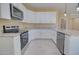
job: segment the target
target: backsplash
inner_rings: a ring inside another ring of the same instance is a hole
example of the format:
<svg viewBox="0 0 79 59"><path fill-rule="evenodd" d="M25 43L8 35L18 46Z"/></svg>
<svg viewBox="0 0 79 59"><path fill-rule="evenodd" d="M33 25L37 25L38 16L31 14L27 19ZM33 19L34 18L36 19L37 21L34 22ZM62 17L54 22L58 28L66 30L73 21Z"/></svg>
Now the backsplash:
<svg viewBox="0 0 79 59"><path fill-rule="evenodd" d="M23 24L18 21L12 20L0 20L0 33L4 32L3 31L3 25L10 26L19 26L20 30L23 29L24 25L23 27Z"/></svg>
<svg viewBox="0 0 79 59"><path fill-rule="evenodd" d="M19 26L19 29L25 31L29 29L56 29L56 24L52 23L54 24L50 23L44 23L46 24L42 23L31 23L21 22L18 20L13 20L9 19L11 20L7 19L0 19L0 33L4 32L3 31L3 25L10 26Z"/></svg>
<svg viewBox="0 0 79 59"><path fill-rule="evenodd" d="M74 30L78 30L79 32L79 19L69 19L68 21L68 25L69 29Z"/></svg>

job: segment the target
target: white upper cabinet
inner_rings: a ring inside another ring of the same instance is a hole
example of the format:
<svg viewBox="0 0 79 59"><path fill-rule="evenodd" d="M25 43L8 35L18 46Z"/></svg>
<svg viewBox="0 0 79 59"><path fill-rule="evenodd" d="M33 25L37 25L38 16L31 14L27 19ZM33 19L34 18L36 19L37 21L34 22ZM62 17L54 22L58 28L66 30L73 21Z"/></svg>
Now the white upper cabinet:
<svg viewBox="0 0 79 59"><path fill-rule="evenodd" d="M0 18L11 19L10 6L10 4L8 3L0 3ZM20 9L23 13L23 18L24 16L23 20L26 19L24 20L29 20L31 16L30 14L29 16L30 12L30 11L24 7L24 5L20 3L16 4L18 3L12 3L16 8Z"/></svg>
<svg viewBox="0 0 79 59"><path fill-rule="evenodd" d="M57 17L56 12L36 12L35 15L35 20L32 22L41 23L56 23L56 15Z"/></svg>
<svg viewBox="0 0 79 59"><path fill-rule="evenodd" d="M10 19L10 8L9 3L1 3L0 6L0 18L3 18Z"/></svg>
<svg viewBox="0 0 79 59"><path fill-rule="evenodd" d="M40 23L41 22L41 18L39 13L37 14L36 12L34 16L35 17L35 21L33 22ZM40 16L40 20L39 18Z"/></svg>
<svg viewBox="0 0 79 59"><path fill-rule="evenodd" d="M23 21L26 21L30 23L56 23L56 21L57 13L55 12L36 12L30 11L26 13L26 19Z"/></svg>
<svg viewBox="0 0 79 59"><path fill-rule="evenodd" d="M34 12L30 10L29 10L26 8L25 8L23 4L19 3L20 4L14 3L13 4L13 5L20 9L23 13L23 17L24 17L23 21L25 22L34 23L56 23L56 21L57 13L55 12ZM8 3L0 3L0 18L11 19L10 6L10 4Z"/></svg>

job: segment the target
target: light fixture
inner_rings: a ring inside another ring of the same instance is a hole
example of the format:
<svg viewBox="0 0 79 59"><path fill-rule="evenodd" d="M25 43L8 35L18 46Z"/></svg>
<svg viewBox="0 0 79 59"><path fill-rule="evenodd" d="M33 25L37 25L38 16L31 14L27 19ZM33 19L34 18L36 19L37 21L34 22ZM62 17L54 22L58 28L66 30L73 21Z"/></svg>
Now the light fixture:
<svg viewBox="0 0 79 59"><path fill-rule="evenodd" d="M65 14L64 12L64 16L67 16L66 12Z"/></svg>
<svg viewBox="0 0 79 59"><path fill-rule="evenodd" d="M67 16L66 9L67 7L65 2L65 9L64 16Z"/></svg>
<svg viewBox="0 0 79 59"><path fill-rule="evenodd" d="M77 9L78 12L79 10L79 2L78 5L76 9Z"/></svg>

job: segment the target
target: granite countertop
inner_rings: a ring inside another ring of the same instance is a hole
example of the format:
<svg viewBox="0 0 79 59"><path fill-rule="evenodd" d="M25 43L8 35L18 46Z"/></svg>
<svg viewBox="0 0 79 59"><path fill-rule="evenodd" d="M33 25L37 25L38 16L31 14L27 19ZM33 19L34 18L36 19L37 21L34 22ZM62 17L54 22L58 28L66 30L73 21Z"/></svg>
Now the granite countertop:
<svg viewBox="0 0 79 59"><path fill-rule="evenodd" d="M78 36L79 37L79 31L76 30L65 30L65 29L58 29L57 31L64 33L70 36ZM0 33L0 36L10 36L10 37L14 37L14 36L20 35L22 32L28 31L29 29L26 29L26 30L21 30L18 33ZM30 29L31 30L31 29Z"/></svg>
<svg viewBox="0 0 79 59"><path fill-rule="evenodd" d="M15 37L19 35L24 32L31 30L34 30L32 29L20 29L18 33L2 33L1 31L0 36L1 37Z"/></svg>
<svg viewBox="0 0 79 59"><path fill-rule="evenodd" d="M28 30L21 30L17 33L0 33L0 37L7 37L5 36L10 37L15 37Z"/></svg>
<svg viewBox="0 0 79 59"><path fill-rule="evenodd" d="M62 29L58 29L58 31L66 34L72 36L79 36L79 31L75 30L68 30Z"/></svg>

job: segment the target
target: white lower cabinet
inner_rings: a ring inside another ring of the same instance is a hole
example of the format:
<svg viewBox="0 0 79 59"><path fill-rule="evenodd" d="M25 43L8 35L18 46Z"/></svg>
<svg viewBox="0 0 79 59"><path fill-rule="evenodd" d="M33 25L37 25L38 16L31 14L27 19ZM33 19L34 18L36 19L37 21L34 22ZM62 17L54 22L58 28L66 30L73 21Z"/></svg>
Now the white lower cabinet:
<svg viewBox="0 0 79 59"><path fill-rule="evenodd" d="M70 39L69 41L70 36L69 35L65 35L65 39L64 46L64 54L69 54L69 43Z"/></svg>
<svg viewBox="0 0 79 59"><path fill-rule="evenodd" d="M64 50L64 54L69 55L79 55L79 37L77 36L71 36L73 35L70 36L66 35L65 43Z"/></svg>
<svg viewBox="0 0 79 59"><path fill-rule="evenodd" d="M14 54L16 55L20 55L21 53L21 45L20 36L16 36L18 37L14 37L14 43L13 41L14 45L13 43L14 47Z"/></svg>
<svg viewBox="0 0 79 59"><path fill-rule="evenodd" d="M29 42L32 40L39 38L40 34L38 29L31 29L33 30L29 30L28 35L29 33L29 37L27 38L29 38Z"/></svg>
<svg viewBox="0 0 79 59"><path fill-rule="evenodd" d="M0 55L20 55L21 53L20 38L20 35L14 37L10 36L0 36Z"/></svg>
<svg viewBox="0 0 79 59"><path fill-rule="evenodd" d="M29 30L29 43L31 40L38 39L52 39L56 44L56 40L57 32L53 30L49 29L31 29L33 30Z"/></svg>

